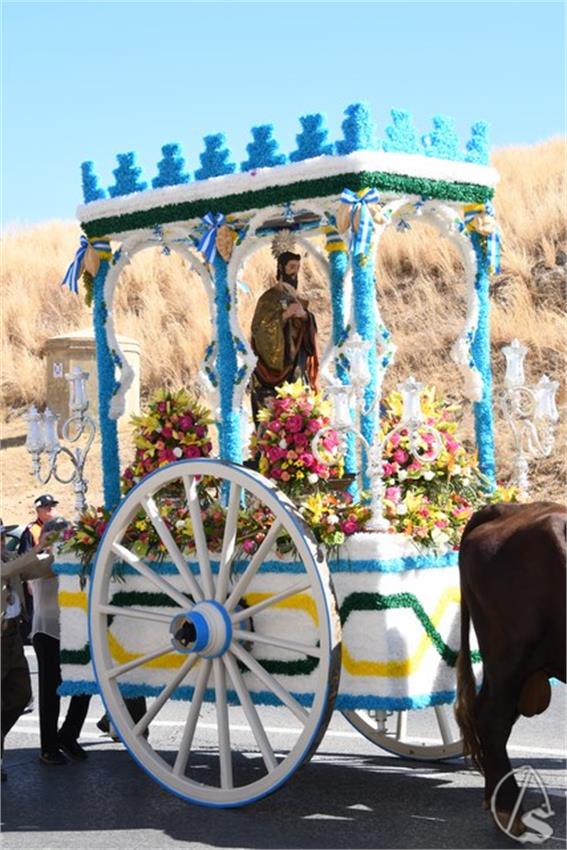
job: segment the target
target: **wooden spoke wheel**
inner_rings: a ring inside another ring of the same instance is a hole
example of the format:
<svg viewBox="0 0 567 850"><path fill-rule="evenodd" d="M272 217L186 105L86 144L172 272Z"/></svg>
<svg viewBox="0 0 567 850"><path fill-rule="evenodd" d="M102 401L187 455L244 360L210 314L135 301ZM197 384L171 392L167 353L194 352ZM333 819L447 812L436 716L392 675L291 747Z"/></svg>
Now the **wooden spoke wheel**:
<svg viewBox="0 0 567 850"><path fill-rule="evenodd" d="M122 741L140 766L167 789L191 802L220 807L243 805L269 794L287 780L315 749L328 725L340 677L340 623L328 568L312 534L289 499L258 473L228 462L204 459L175 462L145 477L125 498L111 519L100 546L91 583L89 606L90 640L95 673L104 703ZM271 516L272 526L253 554L247 556L237 544L238 514L260 510ZM190 518L196 553L189 558L179 549L171 522L163 519L162 500L173 492ZM145 693L132 688L132 677L162 664L164 684L147 691L147 711L137 722L130 715L124 698ZM165 549L169 572L156 561L140 558L131 534L140 518L153 526ZM119 583L111 578L117 563L147 588L148 603L122 607L112 601ZM211 481L224 506L217 516L223 526L215 555L211 555L203 505L210 494ZM121 626L139 636L141 651L132 652L126 661L112 653L113 630ZM169 723L167 747L153 745L151 721L182 705L182 722ZM305 632L284 622L299 597L309 610L311 627ZM289 571L274 558L274 542L286 534L296 553ZM294 692L289 664L309 664L309 690ZM273 590L266 592L267 561L276 562ZM274 721L276 705L285 727L285 740ZM284 662L266 663L265 655L283 654ZM280 746L293 735L292 745Z"/></svg>
<svg viewBox="0 0 567 850"><path fill-rule="evenodd" d="M391 754L421 761L436 761L460 757L463 752L463 742L450 705L441 705L430 708L409 711L391 712L376 710L362 710L344 711L343 714L356 729L370 741Z"/></svg>

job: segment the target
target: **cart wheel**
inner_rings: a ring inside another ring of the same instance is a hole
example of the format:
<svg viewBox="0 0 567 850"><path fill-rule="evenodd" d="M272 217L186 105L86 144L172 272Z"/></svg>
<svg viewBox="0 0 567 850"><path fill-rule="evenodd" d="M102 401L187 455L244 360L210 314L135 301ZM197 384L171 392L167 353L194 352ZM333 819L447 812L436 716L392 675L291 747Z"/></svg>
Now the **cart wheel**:
<svg viewBox="0 0 567 850"><path fill-rule="evenodd" d="M441 705L430 708L408 711L394 712L378 710L355 710L342 712L346 719L367 739L388 752L402 757L423 761L436 761L460 757L463 753L463 742L450 705Z"/></svg>
<svg viewBox="0 0 567 850"><path fill-rule="evenodd" d="M228 462L207 459L178 461L149 474L128 494L112 517L99 548L90 590L89 623L92 658L101 695L120 737L136 761L159 783L186 800L214 807L230 807L252 802L278 789L315 750L329 722L340 678L340 622L328 568L311 532L289 499L258 473ZM159 569L159 564L138 558L127 538L127 527L142 514L151 521L167 551L166 560L175 564L176 574ZM180 551L158 509L174 491L179 506L188 507L197 551L190 563ZM272 526L252 556L244 555L236 545L238 512L267 511L273 516ZM130 677L162 663L159 695L148 699L146 715L135 722L126 708L125 697L135 694ZM148 606L122 607L110 603L119 583L110 579L117 560L147 588ZM117 664L111 653L111 628L124 627L125 619L139 626L140 641L144 638L143 652ZM216 494L222 493L226 508L220 513L222 549L211 558L202 512L204 503L211 498L211 486ZM274 562L274 542L286 532L296 550L292 571L277 563L271 592L266 592L266 572L260 569L267 558ZM310 610L306 633L286 623L296 599ZM289 668L301 666L309 672L308 687L295 693ZM167 726L167 746L152 746L161 725ZM283 663L266 660L270 655L285 659ZM150 724L160 713L165 723Z"/></svg>

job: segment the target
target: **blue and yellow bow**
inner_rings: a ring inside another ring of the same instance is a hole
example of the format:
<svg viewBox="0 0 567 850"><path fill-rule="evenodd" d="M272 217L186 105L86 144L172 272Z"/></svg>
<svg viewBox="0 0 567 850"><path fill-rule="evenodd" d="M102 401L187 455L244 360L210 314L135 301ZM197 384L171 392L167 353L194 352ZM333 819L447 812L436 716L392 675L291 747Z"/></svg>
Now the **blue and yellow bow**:
<svg viewBox="0 0 567 850"><path fill-rule="evenodd" d="M85 267L94 276L98 270L101 260L108 260L112 257L112 253L109 240L103 239L97 239L89 240L83 235L80 236L80 245L72 262L68 268L61 285L66 285L72 293L78 294L78 281Z"/></svg>
<svg viewBox="0 0 567 850"><path fill-rule="evenodd" d="M374 188L370 188L361 193L357 194L348 189L344 189L340 198L341 203L351 204L350 219L351 238L350 245L354 257L361 253L365 254L369 248L372 236L373 223L371 214L368 208L368 204L379 202L380 198L378 191ZM357 211L361 211L357 230L355 229L354 222Z"/></svg>

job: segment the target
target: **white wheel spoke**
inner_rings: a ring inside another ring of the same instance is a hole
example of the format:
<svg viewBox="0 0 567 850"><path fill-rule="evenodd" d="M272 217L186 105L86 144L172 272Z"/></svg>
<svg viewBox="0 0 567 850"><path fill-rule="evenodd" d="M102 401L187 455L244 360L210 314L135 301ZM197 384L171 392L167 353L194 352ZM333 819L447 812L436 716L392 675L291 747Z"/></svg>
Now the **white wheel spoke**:
<svg viewBox="0 0 567 850"><path fill-rule="evenodd" d="M302 723L306 723L308 717L308 713L286 689L270 674L240 645L233 642L230 648L234 655L273 693L278 697L281 701Z"/></svg>
<svg viewBox="0 0 567 850"><path fill-rule="evenodd" d="M232 756L231 752L227 695L226 691L225 668L220 658L214 658L213 667L215 687L215 699L217 718L219 748L221 788L228 789L233 787L232 763Z"/></svg>
<svg viewBox="0 0 567 850"><path fill-rule="evenodd" d="M237 582L225 604L226 609L229 611L236 605L245 592L256 573L271 550L281 529L281 524L275 520L274 521L264 540L254 555Z"/></svg>
<svg viewBox="0 0 567 850"><path fill-rule="evenodd" d="M396 724L396 731L395 735L397 739L403 741L407 739L407 727L408 715L407 711L401 711L397 713Z"/></svg>
<svg viewBox="0 0 567 850"><path fill-rule="evenodd" d="M238 513L239 513L242 488L235 483L231 483L229 500L225 523L222 551L220 560L216 594L216 601L221 602L225 599L227 591L230 568L236 545Z"/></svg>
<svg viewBox="0 0 567 850"><path fill-rule="evenodd" d="M136 619L165 623L170 624L173 615L151 610L140 609L134 608L109 605L102 605L97 608L98 613L116 616L121 616ZM187 606L183 607L185 611Z"/></svg>
<svg viewBox="0 0 567 850"><path fill-rule="evenodd" d="M194 476L183 475L183 482L190 513L193 532L202 581L203 588L206 598L212 599L214 595L214 588L207 542L206 536L202 521L201 512L196 480Z"/></svg>
<svg viewBox="0 0 567 850"><path fill-rule="evenodd" d="M186 559L182 554L166 524L161 516L157 505L152 497L150 496L141 499L141 503L172 560L179 571L195 601L199 601L203 599L203 594L196 580L191 571Z"/></svg>
<svg viewBox="0 0 567 850"><path fill-rule="evenodd" d="M293 585L289 588L269 596L268 598L254 605L236 612L230 617L233 624L245 619L255 616L263 610L285 599L293 596L301 592L310 588L311 584L307 577Z"/></svg>
<svg viewBox="0 0 567 850"><path fill-rule="evenodd" d="M121 665L114 667L108 671L108 675L109 679L113 679L126 673L148 662L173 651L171 642L168 643L153 651Z"/></svg>
<svg viewBox="0 0 567 850"><path fill-rule="evenodd" d="M223 660L253 734L259 747L264 761L268 771L274 770L278 764L271 746L245 684L236 662L231 653L227 653L223 656Z"/></svg>
<svg viewBox="0 0 567 850"><path fill-rule="evenodd" d="M192 608L192 603L179 591L165 579L155 572L142 561L139 557L117 542L112 542L112 550L121 560L125 561L167 595L175 601L181 607L186 610Z"/></svg>
<svg viewBox="0 0 567 850"><path fill-rule="evenodd" d="M294 651L312 657L320 658L322 654L321 648L311 645L305 644L282 638L263 634L258 632L241 630L233 630L233 638L243 642L251 641Z"/></svg>
<svg viewBox="0 0 567 850"><path fill-rule="evenodd" d="M442 739L444 744L449 744L453 739L449 726L446 710L443 706L434 706L434 709L438 725L441 733Z"/></svg>
<svg viewBox="0 0 567 850"><path fill-rule="evenodd" d="M137 723L134 727L134 735L143 735L149 724L155 717L173 692L189 672L199 657L195 655L190 655L169 684L164 688L146 713Z"/></svg>
<svg viewBox="0 0 567 850"><path fill-rule="evenodd" d="M179 751L174 764L173 770L174 776L180 776L184 774L186 767L199 716L204 694L208 682L212 661L203 658L201 667L198 674L194 692L184 729Z"/></svg>

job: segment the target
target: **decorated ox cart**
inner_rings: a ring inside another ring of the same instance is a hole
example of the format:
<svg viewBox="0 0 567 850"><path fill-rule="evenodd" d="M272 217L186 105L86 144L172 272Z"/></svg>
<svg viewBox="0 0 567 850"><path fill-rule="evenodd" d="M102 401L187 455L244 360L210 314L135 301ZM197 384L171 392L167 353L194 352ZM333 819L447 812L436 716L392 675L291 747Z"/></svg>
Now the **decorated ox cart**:
<svg viewBox="0 0 567 850"><path fill-rule="evenodd" d="M66 280L73 289L84 266L90 274L96 340L105 504L112 511L85 589L79 585L80 562L63 551L59 556L63 675L62 694L100 693L120 737L138 763L167 789L193 802L220 807L249 803L275 790L310 756L323 736L333 709L339 709L369 739L397 754L433 760L460 754L460 740L451 721L459 631L457 551L447 545L425 552L410 537L392 533L384 516L383 435L380 402L383 380L396 350L379 311L374 268L382 236L387 227L404 227L416 217L432 225L458 249L465 271L468 310L451 355L463 374L463 391L474 403L477 453L488 487L495 482L488 321L488 283L498 246L491 201L498 174L487 164L486 127L478 123L463 154L449 119L435 118L433 133L419 141L407 113L394 113L386 143L375 145L369 113L359 104L347 110L342 141L328 145L321 116L304 117L297 150L288 158L278 153L271 127L254 127L249 159L237 174L220 136L209 136L195 182L189 182L176 146L167 145L152 190L141 182L131 154L120 155L110 199L98 188L91 162L83 164L84 205L79 208L84 244ZM247 416L247 389L257 360L238 318L239 282L245 260L282 230L290 231L300 249L311 256L330 285L331 337L321 365L322 391L335 401L335 424L344 435L346 469L370 495L372 518L333 553L326 553L292 500L244 460L242 419ZM181 459L143 477L121 498L117 424L133 374L114 331L113 307L122 274L137 253L151 246L180 253L204 285L213 332L200 372L215 400L218 458ZM270 528L253 552L238 546L238 518L260 512L270 517ZM169 497L190 517L194 545L191 554L181 548L160 505ZM151 723L166 716L172 700L184 702L183 723L171 725L168 747L152 747ZM166 555L158 560L143 556L130 535L140 517L152 526ZM406 429L420 430L418 385L406 385ZM275 706L284 713L294 744L283 750L272 718ZM427 711L435 718L436 738L411 734L413 721ZM134 721L125 702L132 697L146 697L145 715ZM204 518L211 503L217 506L214 547ZM286 539L286 555L277 545Z"/></svg>

